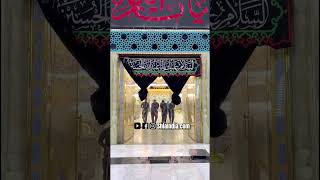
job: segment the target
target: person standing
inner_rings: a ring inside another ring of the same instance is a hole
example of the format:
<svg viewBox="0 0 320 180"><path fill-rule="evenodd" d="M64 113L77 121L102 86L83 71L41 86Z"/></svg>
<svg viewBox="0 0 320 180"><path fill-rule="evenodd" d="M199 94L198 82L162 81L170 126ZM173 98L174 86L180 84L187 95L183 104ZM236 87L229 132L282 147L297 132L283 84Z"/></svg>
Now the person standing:
<svg viewBox="0 0 320 180"><path fill-rule="evenodd" d="M159 103L155 100L154 101L151 105L151 114L152 122L155 123L157 122L158 116Z"/></svg>
<svg viewBox="0 0 320 180"><path fill-rule="evenodd" d="M162 114L161 113L162 117L162 123L166 123L168 108L167 109L167 104L163 99L160 105L161 110Z"/></svg>
<svg viewBox="0 0 320 180"><path fill-rule="evenodd" d="M141 104L142 112L142 118L144 123L147 123L147 117L149 109L149 102L148 104L147 99L145 99L145 101Z"/></svg>
<svg viewBox="0 0 320 180"><path fill-rule="evenodd" d="M170 122L172 125L174 121L174 112L175 104L171 102L172 103L167 102L169 103L168 108Z"/></svg>

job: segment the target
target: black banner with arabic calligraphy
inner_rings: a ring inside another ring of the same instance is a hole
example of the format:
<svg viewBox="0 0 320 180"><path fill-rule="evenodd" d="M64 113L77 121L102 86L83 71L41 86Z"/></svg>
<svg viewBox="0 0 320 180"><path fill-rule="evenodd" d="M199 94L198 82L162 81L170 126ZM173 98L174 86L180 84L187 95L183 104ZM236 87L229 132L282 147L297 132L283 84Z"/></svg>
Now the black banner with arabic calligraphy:
<svg viewBox="0 0 320 180"><path fill-rule="evenodd" d="M92 94L90 99L93 111L96 118L100 124L104 124L110 118L109 107L109 94L108 92L110 88L109 74L108 70L110 66L108 59L110 58L109 42L110 16L110 1L108 0L33 0L36 8L40 8L36 2L38 1L41 9L47 20L56 33L81 66L100 87ZM37 10L38 16L42 16L41 11Z"/></svg>
<svg viewBox="0 0 320 180"><path fill-rule="evenodd" d="M132 74L136 76L200 76L201 74L201 59L199 58L144 58L137 58L123 57L121 58L120 58L124 66L129 73L130 74Z"/></svg>
<svg viewBox="0 0 320 180"><path fill-rule="evenodd" d="M231 44L235 43L240 44L244 47L251 45L268 45L275 48L279 48L288 47L291 43L291 36L292 32L291 27L291 0L211 0L210 3L211 8L210 11L210 26L212 39L211 44L214 49L218 48L224 44Z"/></svg>
<svg viewBox="0 0 320 180"><path fill-rule="evenodd" d="M91 50L105 51L109 46L109 34L110 25L114 28L174 28L181 29L185 28L200 29L211 27L211 42L212 48L217 49L223 44L231 44L235 43L240 44L245 47L252 44L261 45L269 45L276 48L288 47L291 43L292 30L291 27L291 0L50 0L38 0L47 18L52 26L58 26L65 34L69 34L64 39L68 38L67 43L78 44L87 48L95 48Z"/></svg>
<svg viewBox="0 0 320 180"><path fill-rule="evenodd" d="M111 25L112 28L134 28L132 27L141 28L190 28L205 29L209 29L209 5L208 0L121 0L117 1L113 0L111 6L111 18L112 16Z"/></svg>
<svg viewBox="0 0 320 180"><path fill-rule="evenodd" d="M206 28L211 27L212 49L211 53L218 56L213 64L218 69L222 70L231 69L229 64L234 64L234 59L238 56L223 50L230 48L236 47L240 50L239 43L242 47L260 45L269 45L275 48L287 47L291 42L291 0L211 0L209 4L206 0L33 0L33 2L38 1L41 8L48 21L62 41L79 63L95 81L100 87L91 97L93 109L97 120L102 124L106 122L109 118L109 95L108 91L110 87L108 70L110 66L108 59L110 59L109 41L111 14L114 18L111 23L116 27L145 28ZM216 50L222 47L224 54L228 54L230 58L220 57ZM226 79L225 72L220 76L215 76L219 79ZM217 65L218 59L227 66ZM171 76L173 83L177 80ZM149 78L151 83L153 77L143 77Z"/></svg>

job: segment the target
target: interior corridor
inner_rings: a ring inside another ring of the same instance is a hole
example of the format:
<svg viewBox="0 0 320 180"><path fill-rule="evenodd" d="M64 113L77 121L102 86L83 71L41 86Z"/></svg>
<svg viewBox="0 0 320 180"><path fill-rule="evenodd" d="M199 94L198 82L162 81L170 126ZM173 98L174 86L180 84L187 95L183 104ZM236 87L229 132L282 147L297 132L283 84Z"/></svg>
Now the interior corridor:
<svg viewBox="0 0 320 180"><path fill-rule="evenodd" d="M117 130L111 128L111 131L117 132L117 143L111 144L111 180L176 180L180 179L191 180L208 180L210 173L209 154L210 150L210 146L208 142L204 142L203 125L203 119L205 112L200 108L201 84L198 78L191 76L180 94L181 104L175 106L174 110L175 114L174 123L190 125L190 129L169 130L151 129L134 129L134 123L143 123L141 101L138 96L139 86L135 83L127 72L120 65L119 69L120 79L117 91L122 92L117 102L122 102L119 106L119 111L118 126ZM148 88L148 93L147 100L150 107L155 100L160 106L160 102L171 103L172 92L162 77L158 77ZM162 114L161 109L159 106L157 123L162 123ZM152 122L150 108L147 115L147 124ZM192 159L194 155L202 156L202 159ZM169 116L167 113L166 123L170 123Z"/></svg>
<svg viewBox="0 0 320 180"><path fill-rule="evenodd" d="M191 129L175 130L143 129L134 129L134 123L143 123L142 114L141 102L138 96L139 87L132 79L126 71L124 71L123 79L124 95L120 101L124 101L120 109L121 116L120 123L122 120L122 127L118 126L118 136L123 137L123 144L194 144L202 137L196 137L201 135L199 132L197 135L197 131L201 131L202 121L196 122L196 118L197 112L196 108L197 104L195 96L196 96L195 83L196 85L196 78L190 77L183 90L180 95L181 99L181 104L175 106L174 111L174 123L181 124L186 124L190 125ZM150 107L154 100L160 105L162 101L168 104L171 100L172 92L162 78L157 78L149 87L147 100L149 104L149 110L147 116L147 123L152 123ZM162 114L161 109L159 106L157 123L162 123ZM170 123L169 115L167 112L166 117L166 123Z"/></svg>
<svg viewBox="0 0 320 180"><path fill-rule="evenodd" d="M189 136L188 131L189 130L171 130L149 129L134 129L133 132L133 136L124 144L181 144L181 142L185 143L186 144L192 144L196 142ZM176 123L180 124L185 123L181 112L176 112L175 116L175 120L174 123ZM157 123L161 123L161 112L158 112L158 119ZM142 117L140 116L141 117L137 119L133 122L138 122L143 123ZM152 122L151 121L151 115L149 112L148 117L148 123ZM127 126L127 128L134 128L131 126ZM167 123L168 121L169 117L168 119L167 117Z"/></svg>

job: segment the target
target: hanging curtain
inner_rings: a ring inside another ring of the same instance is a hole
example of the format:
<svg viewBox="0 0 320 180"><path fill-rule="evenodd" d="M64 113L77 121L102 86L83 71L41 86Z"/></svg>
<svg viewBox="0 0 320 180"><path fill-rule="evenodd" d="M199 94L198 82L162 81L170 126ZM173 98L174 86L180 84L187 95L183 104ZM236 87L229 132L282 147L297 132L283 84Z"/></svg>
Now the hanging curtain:
<svg viewBox="0 0 320 180"><path fill-rule="evenodd" d="M246 48L236 44L233 45L227 45L223 46L219 49L211 50L210 55L213 62L210 73L211 89L211 93L210 100L212 103L211 107L212 117L210 125L211 131L211 137L217 137L222 135L225 131L227 127L227 121L226 116L223 110L221 110L221 105L227 96L233 83L237 78L253 52L255 48L255 44Z"/></svg>
<svg viewBox="0 0 320 180"><path fill-rule="evenodd" d="M140 100L144 100L147 96L147 87L158 77L163 77L163 78L173 92L172 98L172 102L177 105L181 104L181 99L179 95L181 93L182 89L188 80L190 76L201 76L201 58L181 58L177 57L171 58L167 58L143 57L138 58L136 57L123 57L125 56L119 58L123 65L129 74L141 89L139 93Z"/></svg>
<svg viewBox="0 0 320 180"><path fill-rule="evenodd" d="M99 123L99 124L103 124L106 123L107 117L109 116L108 113L109 111L105 109L109 107L108 98L109 98L107 94L108 90L107 87L101 87L93 93L90 98L91 104L92 109L96 119Z"/></svg>
<svg viewBox="0 0 320 180"><path fill-rule="evenodd" d="M171 90L173 91L172 98L172 103L176 104L174 105L179 105L181 103L181 99L179 95L181 93L182 89L188 80L190 76L165 76L163 78L168 85Z"/></svg>
<svg viewBox="0 0 320 180"><path fill-rule="evenodd" d="M94 31L99 27L93 24L87 29L83 29L86 27L81 24L75 24L67 19L64 13L61 13L63 7L58 7L57 0L47 1L42 1L38 0L40 6L46 18L56 33L60 38L66 47L72 54L81 66L97 84L99 88L90 96L91 104L96 120L101 124L105 124L110 119L109 104L109 94L108 92L110 88L109 73L110 64L109 63L110 55L109 38L105 35L109 30L109 22L104 21L98 30L102 32L98 35L91 35L89 31L87 34L79 34L75 33L74 29L82 27L83 30ZM88 2L84 2L83 6L76 6L78 7L77 11L84 12L91 8L92 4ZM94 14L90 13L81 14L81 18L92 19Z"/></svg>
<svg viewBox="0 0 320 180"><path fill-rule="evenodd" d="M212 101L218 109L228 93L231 86L255 47L244 47L250 44L267 45L277 48L288 47L291 43L292 30L291 17L291 0L287 0L277 1L276 6L269 0L262 6L267 9L261 9L262 13L258 13L262 19L269 18L264 21L250 20L243 22L236 18L229 21L225 21L230 14L239 13L233 11L238 4L224 0L217 4L215 0L210 1L210 14L218 13L222 15L218 17L214 16L210 16L210 27L212 32L216 31L213 35L212 43L213 47L210 53L213 60L213 68L211 68L211 78L213 90ZM62 41L74 56L79 63L99 86L98 90L91 96L91 102L95 116L99 123L103 124L110 119L109 104L110 97L109 96L110 85L109 72L110 52L108 35L110 27L110 2L113 7L116 2L105 0L94 3L91 1L75 1L71 3L58 3L58 0L37 0L42 10L48 21ZM142 78L138 76L134 80L141 85L141 90L139 95L142 100L147 95L146 86L152 82L154 78ZM270 28L275 31L272 36L260 31ZM251 24L246 24L246 22L250 23L254 22L253 27L258 27L260 22L266 24L260 28L256 29L250 28ZM172 85L171 81L167 80L173 91L179 92L179 87L175 91L177 85ZM251 9L247 18L255 19L257 18L249 15L256 9ZM107 20L101 21L96 19L98 14L102 18ZM106 13L99 13L99 9L106 10ZM140 24L145 24L146 20L141 20ZM220 8L225 6L233 8L226 9ZM241 30L244 30L252 33L242 33ZM153 23L155 27L163 24ZM123 21L126 25L130 26L127 21ZM238 22L237 27L232 21ZM264 15L268 12L269 16ZM235 43L243 45L234 45ZM225 24L218 23L219 21ZM227 43L227 46L222 45Z"/></svg>
<svg viewBox="0 0 320 180"><path fill-rule="evenodd" d="M127 63L125 58L120 58L122 63L126 70L135 82L141 89L138 94L141 101L142 101L147 98L148 91L147 90L148 86L158 77L156 76L142 76L134 73L133 68Z"/></svg>

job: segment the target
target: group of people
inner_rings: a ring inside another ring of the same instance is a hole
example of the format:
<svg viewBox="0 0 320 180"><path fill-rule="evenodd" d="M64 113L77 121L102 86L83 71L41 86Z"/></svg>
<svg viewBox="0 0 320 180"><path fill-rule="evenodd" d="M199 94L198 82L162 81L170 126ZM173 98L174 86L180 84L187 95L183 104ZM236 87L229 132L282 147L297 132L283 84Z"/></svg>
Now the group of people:
<svg viewBox="0 0 320 180"><path fill-rule="evenodd" d="M174 112L175 104L171 102L165 102L163 99L162 102L160 104L155 100L154 100L151 105L151 115L152 123L156 123L158 118L158 111L159 107L161 108L162 122L162 123L166 123L167 117L169 115L170 124L174 122ZM149 103L148 103L147 99L141 104L142 112L142 118L144 123L148 122L147 121L147 118L150 107Z"/></svg>

